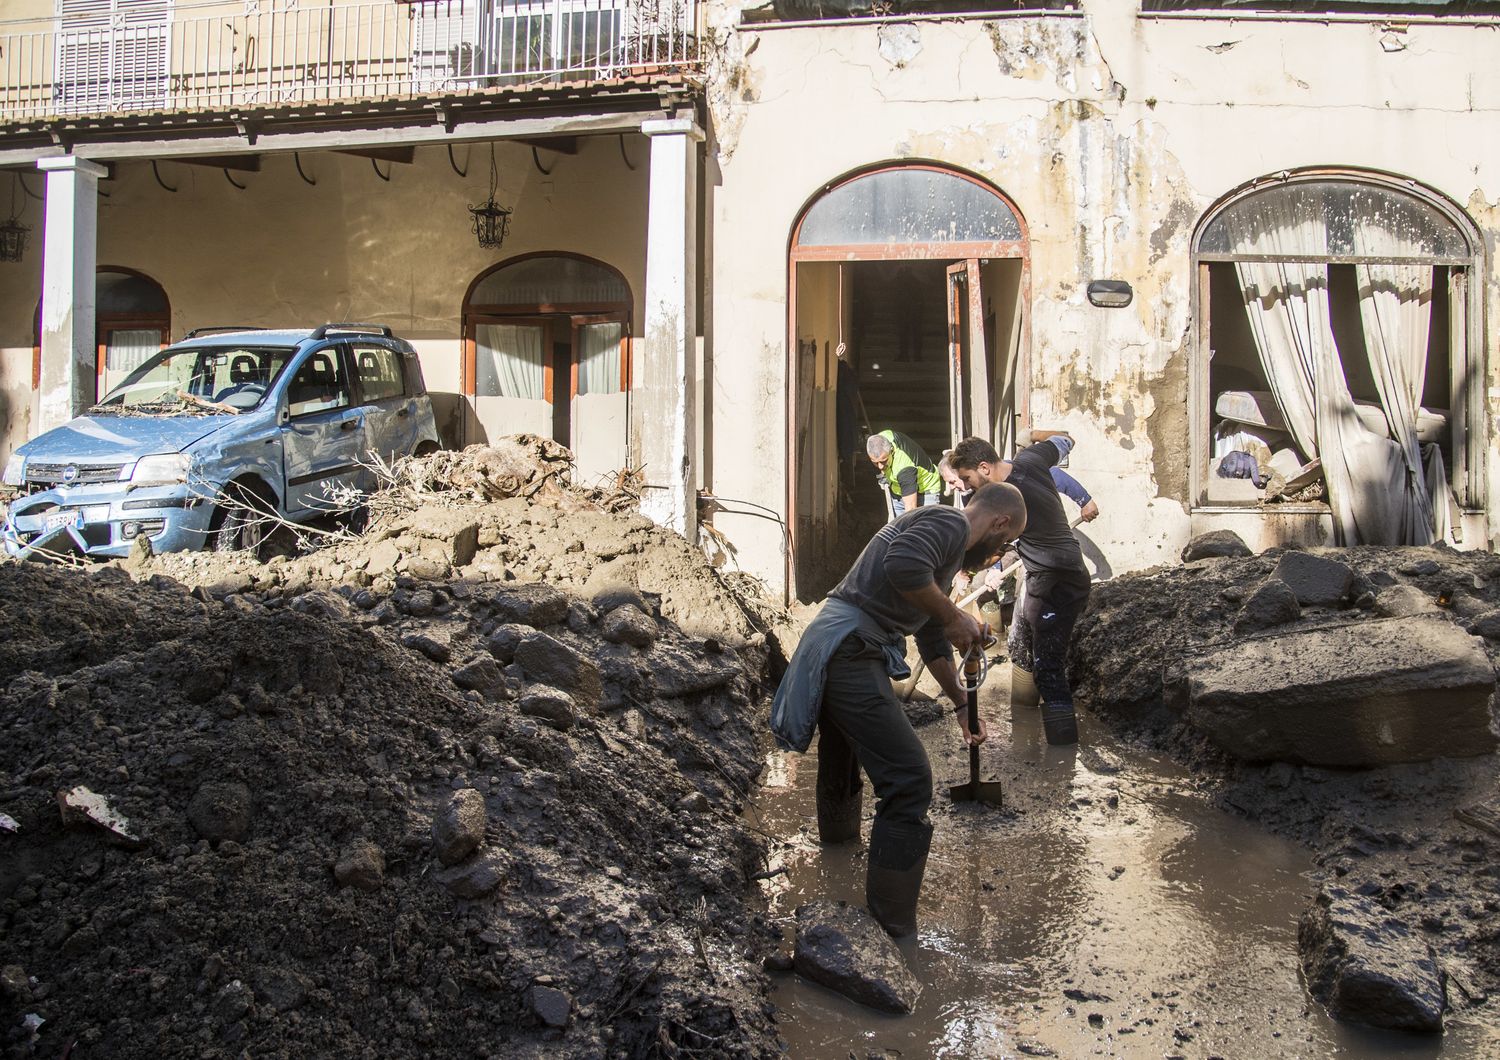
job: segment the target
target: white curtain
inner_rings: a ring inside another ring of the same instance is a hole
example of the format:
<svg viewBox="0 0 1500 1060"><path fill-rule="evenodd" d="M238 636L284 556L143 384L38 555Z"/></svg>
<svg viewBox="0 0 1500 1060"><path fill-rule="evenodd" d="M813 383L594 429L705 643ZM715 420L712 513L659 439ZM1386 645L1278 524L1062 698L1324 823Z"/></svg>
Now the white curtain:
<svg viewBox="0 0 1500 1060"><path fill-rule="evenodd" d="M106 359L107 370L112 373L129 374L161 349L161 332L155 329L110 330Z"/></svg>
<svg viewBox="0 0 1500 1060"><path fill-rule="evenodd" d="M623 325L617 322L582 325L579 330L580 340L577 393L581 396L587 394L612 394L621 392L621 352Z"/></svg>
<svg viewBox="0 0 1500 1060"><path fill-rule="evenodd" d="M1433 267L1409 264L1357 264L1356 268L1362 326L1371 369L1391 434L1400 450L1404 472L1399 490L1390 497L1392 529L1397 534L1394 543L1419 545L1430 544L1438 527L1434 519L1434 497L1425 472L1423 455L1417 439L1416 418L1424 385L1433 292ZM1442 468L1441 451L1436 454L1437 467ZM1446 475L1441 485L1446 493Z"/></svg>
<svg viewBox="0 0 1500 1060"><path fill-rule="evenodd" d="M1252 331L1267 379L1295 441L1308 456L1320 458L1337 541L1344 545L1391 541L1386 499L1392 489L1400 490L1405 470L1397 446L1364 428L1355 410L1330 322L1327 265L1284 260L1236 263ZM1289 258L1326 255L1329 245L1325 218L1320 212L1303 210L1289 198L1269 197L1263 210L1243 214L1234 236L1235 252Z"/></svg>
<svg viewBox="0 0 1500 1060"><path fill-rule="evenodd" d="M542 400L545 396L543 328L527 325L481 324L476 327L476 368L475 395L481 397L505 397Z"/></svg>

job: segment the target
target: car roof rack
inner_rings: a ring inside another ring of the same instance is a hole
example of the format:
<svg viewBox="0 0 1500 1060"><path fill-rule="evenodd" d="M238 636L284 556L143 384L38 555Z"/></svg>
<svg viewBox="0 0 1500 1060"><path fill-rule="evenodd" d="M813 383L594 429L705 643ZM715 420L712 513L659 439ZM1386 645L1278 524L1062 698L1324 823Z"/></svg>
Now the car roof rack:
<svg viewBox="0 0 1500 1060"><path fill-rule="evenodd" d="M240 325L217 325L196 328L192 329L184 336L184 340L202 336L206 334L218 332L263 331L268 329L260 326Z"/></svg>
<svg viewBox="0 0 1500 1060"><path fill-rule="evenodd" d="M394 337L391 327L385 325L364 323L328 323L315 329L308 338L316 340L324 338L333 333L377 334L384 337Z"/></svg>

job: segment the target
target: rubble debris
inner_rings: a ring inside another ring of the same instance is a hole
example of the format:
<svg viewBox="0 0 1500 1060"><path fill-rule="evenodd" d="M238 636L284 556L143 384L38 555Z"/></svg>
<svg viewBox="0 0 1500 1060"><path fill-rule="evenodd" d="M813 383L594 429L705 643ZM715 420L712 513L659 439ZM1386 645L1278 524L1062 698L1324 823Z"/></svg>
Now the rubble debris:
<svg viewBox="0 0 1500 1060"><path fill-rule="evenodd" d="M340 886L367 891L377 890L383 881L386 865L384 853L378 845L367 839L360 838L353 841L344 848L333 868L334 876Z"/></svg>
<svg viewBox="0 0 1500 1060"><path fill-rule="evenodd" d="M922 986L908 968L898 946L865 909L841 901L818 900L796 909L796 939L793 959L796 972L857 1002L886 1013L905 1014L912 1012Z"/></svg>
<svg viewBox="0 0 1500 1060"><path fill-rule="evenodd" d="M68 828L90 828L100 831L112 842L128 849L136 849L144 846L144 840L136 829L126 818L111 807L106 797L80 785L66 791L57 792L57 798L63 824Z"/></svg>
<svg viewBox="0 0 1500 1060"><path fill-rule="evenodd" d="M1233 630L1236 635L1243 635L1297 621L1301 616L1301 606L1293 589L1279 578L1273 576L1263 581L1245 601L1234 623Z"/></svg>
<svg viewBox="0 0 1500 1060"><path fill-rule="evenodd" d="M1485 754L1497 746L1491 727L1490 700L1495 688L1495 672L1479 641L1445 619L1424 617L1359 622L1291 630L1192 651L1183 660L1177 696L1186 721L1223 750L1241 760L1356 767Z"/></svg>
<svg viewBox="0 0 1500 1060"><path fill-rule="evenodd" d="M1434 960L1427 945L1405 925L1370 898L1335 886L1325 886L1300 921L1298 934L1303 966L1311 992L1339 1018L1372 1026L1407 1031L1441 1033L1446 1002L1445 976Z"/></svg>
<svg viewBox="0 0 1500 1060"><path fill-rule="evenodd" d="M1251 555L1252 551L1240 536L1234 531L1225 529L1206 532L1193 537L1183 549L1181 553L1181 560L1185 563L1207 558L1237 558Z"/></svg>
<svg viewBox="0 0 1500 1060"><path fill-rule="evenodd" d="M483 841L487 819L484 796L474 788L464 788L454 793L446 806L433 822L433 851L440 863L446 866L454 865L474 852Z"/></svg>
<svg viewBox="0 0 1500 1060"><path fill-rule="evenodd" d="M1353 580L1353 572L1348 566L1338 560L1301 551L1287 551L1280 556L1273 575L1287 584L1293 591L1299 604L1304 607L1330 607L1339 603L1349 591Z"/></svg>

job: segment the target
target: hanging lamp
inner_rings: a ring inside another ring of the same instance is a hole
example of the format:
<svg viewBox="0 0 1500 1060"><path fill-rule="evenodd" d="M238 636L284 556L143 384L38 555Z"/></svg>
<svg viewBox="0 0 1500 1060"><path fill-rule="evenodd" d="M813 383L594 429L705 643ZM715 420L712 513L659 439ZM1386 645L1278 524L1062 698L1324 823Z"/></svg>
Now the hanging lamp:
<svg viewBox="0 0 1500 1060"><path fill-rule="evenodd" d="M468 209L472 216L472 227L481 248L500 248L507 234L512 210L499 205L495 198L498 182L494 142L490 146L490 169L489 192L487 200L479 205L470 205Z"/></svg>

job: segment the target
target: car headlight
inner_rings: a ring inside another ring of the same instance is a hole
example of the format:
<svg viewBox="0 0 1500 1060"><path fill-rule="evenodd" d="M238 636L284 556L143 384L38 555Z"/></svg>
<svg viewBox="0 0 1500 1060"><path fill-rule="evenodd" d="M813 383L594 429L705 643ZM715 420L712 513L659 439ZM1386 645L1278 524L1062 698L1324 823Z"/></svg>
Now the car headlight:
<svg viewBox="0 0 1500 1060"><path fill-rule="evenodd" d="M3 475L3 484L10 486L20 486L24 484L24 478L25 458L19 454L12 454L5 467Z"/></svg>
<svg viewBox="0 0 1500 1060"><path fill-rule="evenodd" d="M187 482L190 465L190 458L186 453L145 456L138 460L131 476L131 482Z"/></svg>

